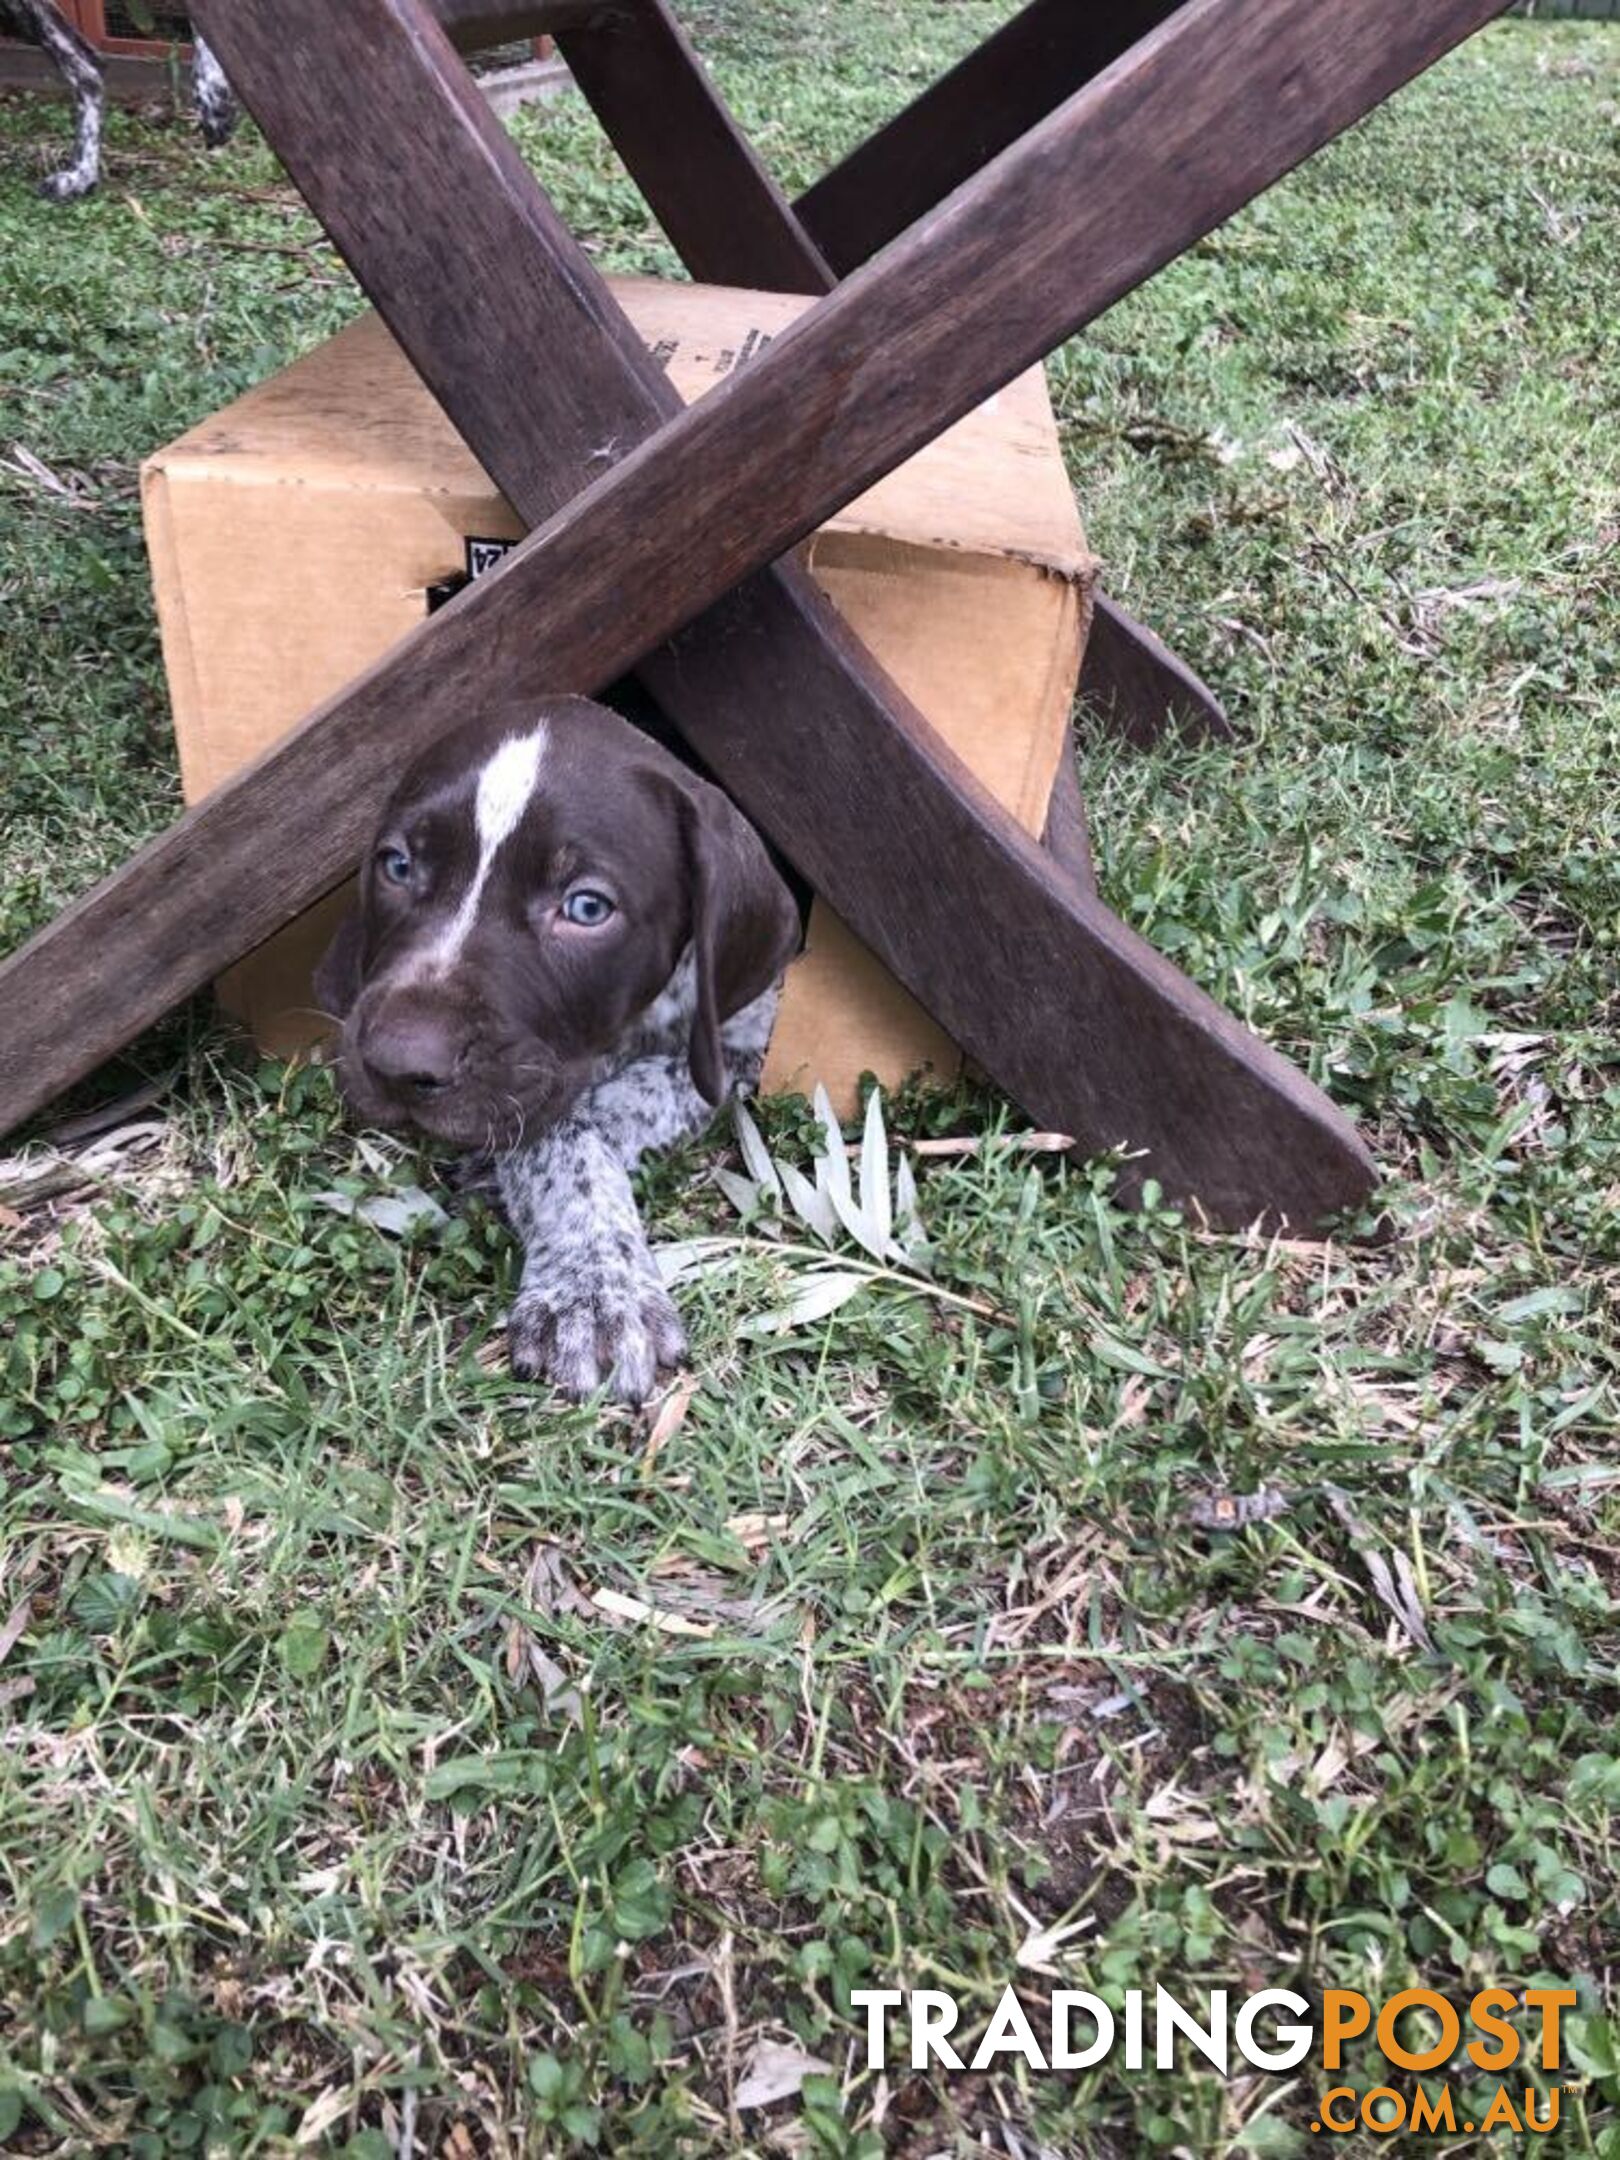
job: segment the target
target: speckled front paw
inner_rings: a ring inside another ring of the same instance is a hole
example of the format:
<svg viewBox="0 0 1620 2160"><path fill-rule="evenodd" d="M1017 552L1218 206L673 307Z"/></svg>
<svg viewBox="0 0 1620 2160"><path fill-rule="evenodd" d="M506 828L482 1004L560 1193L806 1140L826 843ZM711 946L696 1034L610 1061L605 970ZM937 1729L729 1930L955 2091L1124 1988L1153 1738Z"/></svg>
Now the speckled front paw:
<svg viewBox="0 0 1620 2160"><path fill-rule="evenodd" d="M684 1332L672 1301L656 1279L638 1274L619 1280L524 1289L507 1319L511 1369L520 1378L547 1378L570 1398L581 1401L605 1387L614 1399L636 1405L653 1393L659 1371L678 1364L686 1353Z"/></svg>
<svg viewBox="0 0 1620 2160"><path fill-rule="evenodd" d="M65 169L49 175L38 183L37 193L46 200L61 203L82 198L94 190L97 183L95 174L87 176L73 169Z"/></svg>

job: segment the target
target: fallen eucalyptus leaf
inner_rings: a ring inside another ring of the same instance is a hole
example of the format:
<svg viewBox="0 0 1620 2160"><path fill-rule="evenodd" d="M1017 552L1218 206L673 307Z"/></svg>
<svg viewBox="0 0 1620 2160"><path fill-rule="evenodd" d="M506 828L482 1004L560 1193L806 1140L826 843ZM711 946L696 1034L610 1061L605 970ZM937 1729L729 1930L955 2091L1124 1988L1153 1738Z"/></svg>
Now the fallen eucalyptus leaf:
<svg viewBox="0 0 1620 2160"><path fill-rule="evenodd" d="M740 1099L734 1103L734 1122L741 1154L750 1176L762 1190L780 1200L781 1186L771 1157L754 1119L744 1103Z"/></svg>
<svg viewBox="0 0 1620 2160"><path fill-rule="evenodd" d="M743 2076L736 2087L735 2104L739 2110L763 2108L799 2094L807 2077L833 2074L832 2065L793 2046L762 2038L756 2043Z"/></svg>
<svg viewBox="0 0 1620 2160"><path fill-rule="evenodd" d="M744 1320L738 1326L738 1335L755 1339L788 1333L831 1315L871 1283L871 1275L828 1268L808 1274L785 1304Z"/></svg>
<svg viewBox="0 0 1620 2160"><path fill-rule="evenodd" d="M363 1221L387 1236L404 1237L423 1225L438 1230L449 1220L447 1213L439 1203L414 1184L359 1198L334 1190L313 1195L314 1204L339 1214Z"/></svg>
<svg viewBox="0 0 1620 2160"><path fill-rule="evenodd" d="M681 1615L655 1607L640 1599L603 1587L592 1593L590 1601L600 1612L615 1620L649 1625L666 1634L702 1639L711 1639L716 1630L712 1624L691 1621Z"/></svg>
<svg viewBox="0 0 1620 2160"><path fill-rule="evenodd" d="M882 1113L881 1091L875 1089L868 1101L863 1130L860 1161L860 1193L862 1214L871 1225L877 1243L885 1253L890 1250L893 1225L889 1181L889 1154Z"/></svg>
<svg viewBox="0 0 1620 2160"><path fill-rule="evenodd" d="M813 1234L830 1244L836 1238L838 1223L833 1204L819 1183L814 1185L789 1163L779 1165L781 1179L789 1202L797 1216Z"/></svg>

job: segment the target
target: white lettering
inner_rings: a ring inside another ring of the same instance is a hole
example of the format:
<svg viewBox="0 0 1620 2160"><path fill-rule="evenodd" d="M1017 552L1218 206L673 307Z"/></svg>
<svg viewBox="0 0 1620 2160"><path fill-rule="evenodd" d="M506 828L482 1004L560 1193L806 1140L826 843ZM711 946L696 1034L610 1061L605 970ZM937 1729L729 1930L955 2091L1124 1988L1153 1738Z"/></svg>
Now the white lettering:
<svg viewBox="0 0 1620 2160"><path fill-rule="evenodd" d="M1085 1991L1059 1990L1052 1996L1052 2041L1050 2063L1052 2069L1081 2069L1089 2067L1105 2058L1114 2045L1115 2023L1111 2010L1098 1996ZM1083 2049L1075 2050L1070 2047L1071 2019L1076 2011L1089 2017L1095 2025L1095 2036Z"/></svg>
<svg viewBox="0 0 1620 2160"><path fill-rule="evenodd" d="M886 2068L886 2030L884 2014L889 2008L897 2008L904 1999L900 1990L870 1990L851 1990L850 2000L853 2008L865 2007L867 2014L867 2068L881 2071Z"/></svg>
<svg viewBox="0 0 1620 2160"><path fill-rule="evenodd" d="M1253 2037L1254 2024L1268 2007L1275 2005L1295 2013L1296 2017L1309 2016L1310 2004L1300 1995L1290 1990L1272 1989L1263 1991L1248 1999L1238 2013L1235 2024L1235 2037L1240 2053L1251 2066L1261 2071L1285 2071L1297 2067L1309 2052L1314 2040L1314 2028L1308 2024L1278 2022L1273 2036L1280 2045L1268 2049L1257 2045Z"/></svg>
<svg viewBox="0 0 1620 2160"><path fill-rule="evenodd" d="M1160 1985L1155 1992L1156 2064L1161 2069L1174 2068L1175 2036L1178 2030L1225 2076L1228 2064L1227 1995L1226 1990L1212 1990L1210 1996L1210 2023L1207 2030Z"/></svg>
<svg viewBox="0 0 1620 2160"><path fill-rule="evenodd" d="M931 2055L947 2068L959 2070L963 2067L961 2059L944 2037L954 2029L958 2019L958 2009L954 2000L942 1991L916 1990L911 1995L911 2068L917 2069L927 2068Z"/></svg>
<svg viewBox="0 0 1620 2160"><path fill-rule="evenodd" d="M997 2054L1007 2052L1020 2054L1034 2069L1046 2070L1047 2064L1021 2003L1010 1985L1004 1991L972 2060L971 2068L976 2071L987 2068Z"/></svg>
<svg viewBox="0 0 1620 2160"><path fill-rule="evenodd" d="M1142 2069L1144 2065L1143 2038L1143 1998L1141 1990L1127 1990L1125 2002L1126 2040L1126 2068L1133 2071Z"/></svg>

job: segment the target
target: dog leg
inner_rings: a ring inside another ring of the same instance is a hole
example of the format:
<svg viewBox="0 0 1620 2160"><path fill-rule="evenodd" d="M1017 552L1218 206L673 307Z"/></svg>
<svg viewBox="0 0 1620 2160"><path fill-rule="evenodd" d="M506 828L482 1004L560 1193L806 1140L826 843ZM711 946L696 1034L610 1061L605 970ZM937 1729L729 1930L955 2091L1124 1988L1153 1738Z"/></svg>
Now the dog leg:
<svg viewBox="0 0 1620 2160"><path fill-rule="evenodd" d="M618 1161L627 1169L634 1169L643 1154L690 1138L707 1127L717 1112L693 1084L685 1050L642 1057L592 1087L582 1099L578 1110L607 1141ZM727 1085L726 1100L754 1092L761 1071L779 994L774 987L722 1026L721 1039Z"/></svg>
<svg viewBox="0 0 1620 2160"><path fill-rule="evenodd" d="M678 1363L686 1349L681 1323L648 1248L626 1169L610 1144L584 1117L575 1113L534 1144L502 1158L496 1166L502 1197L525 1253L521 1285L507 1322L512 1368L521 1377L548 1376L565 1394L580 1400L605 1385L616 1399L637 1404L650 1395L659 1369Z"/></svg>
<svg viewBox="0 0 1620 2160"><path fill-rule="evenodd" d="M199 36L193 44L192 82L193 101L203 139L210 149L218 149L229 140L237 124L239 109L224 72L211 48Z"/></svg>
<svg viewBox="0 0 1620 2160"><path fill-rule="evenodd" d="M629 1175L644 1154L694 1136L716 1113L693 1084L683 1049L639 1058L589 1089L566 1119L534 1143L498 1159L495 1169L502 1200L526 1254L521 1286L507 1323L512 1366L522 1378L546 1374L568 1395L583 1398L605 1383L620 1400L640 1403L651 1392L658 1370L679 1362L687 1346L677 1311L658 1274L632 1194ZM774 987L725 1023L720 1032L729 1093L749 1092L757 1083L779 996Z"/></svg>
<svg viewBox="0 0 1620 2160"><path fill-rule="evenodd" d="M90 193L99 181L103 107L103 85L100 64L94 49L67 23L50 0L18 0L24 26L56 66L72 97L75 115L75 147L72 162L39 183L39 194L61 203Z"/></svg>

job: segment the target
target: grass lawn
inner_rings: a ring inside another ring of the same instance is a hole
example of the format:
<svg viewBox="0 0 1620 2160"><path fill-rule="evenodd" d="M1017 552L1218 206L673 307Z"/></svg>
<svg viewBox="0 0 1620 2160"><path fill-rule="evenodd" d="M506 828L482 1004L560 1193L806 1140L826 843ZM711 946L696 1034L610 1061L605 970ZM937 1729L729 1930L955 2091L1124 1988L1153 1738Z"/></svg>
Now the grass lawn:
<svg viewBox="0 0 1620 2160"><path fill-rule="evenodd" d="M763 1238L685 1290L698 1385L678 1423L566 1408L499 1367L509 1242L477 1211L393 1237L325 1202L433 1182L425 1162L346 1127L324 1071L256 1065L199 1004L147 1042L101 1094L172 1076L110 1135L0 1171L0 2146L41 2153L709 2153L1304 2154L1323 2079L1170 2072L868 2074L852 1986L943 1986L981 2026L1005 1986L1362 1989L1576 1986L1564 2070L1511 2078L1560 2094L1559 2152L1620 2156L1616 1807L1620 1800L1620 1066L1620 30L1517 23L1494 29L1053 359L1067 456L1111 585L1216 683L1245 730L1238 748L1144 756L1084 742L1103 890L1128 919L1358 1116L1386 1166L1387 1242L1256 1243L1113 1207L1105 1168L1029 1156L988 1094L891 1105L893 1136L990 1135L980 1155L919 1161L932 1287L881 1285L776 1337L738 1335L803 1279ZM0 944L9 947L174 814L179 799L137 510L138 459L336 326L357 295L254 138L211 160L172 126L117 119L102 194L63 212L30 191L67 136L65 109L0 102ZM1006 0L709 0L686 11L771 165L799 185L1007 12ZM669 256L585 115L570 102L519 122L522 144L607 268L669 268ZM645 1180L659 1239L735 1234L724 1132ZM771 2042L814 2062L790 2098L746 2106ZM806 1159L804 1105L761 1111L771 1149ZM682 1634L614 1617L601 1591L684 1619ZM1495 2085L1460 2066L1457 2121Z"/></svg>

